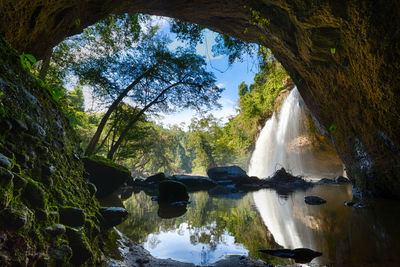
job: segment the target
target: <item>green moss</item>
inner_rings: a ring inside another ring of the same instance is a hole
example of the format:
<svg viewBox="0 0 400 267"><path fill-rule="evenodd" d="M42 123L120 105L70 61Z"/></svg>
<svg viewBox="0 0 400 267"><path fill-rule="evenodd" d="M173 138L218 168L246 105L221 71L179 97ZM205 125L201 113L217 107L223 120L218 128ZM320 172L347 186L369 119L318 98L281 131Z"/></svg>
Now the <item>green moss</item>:
<svg viewBox="0 0 400 267"><path fill-rule="evenodd" d="M86 156L82 157L85 158L87 158L96 162L98 162L107 166L114 168L118 170L126 173L130 175L130 173L129 169L121 165L117 164L113 162L109 159L96 155L92 155L88 157Z"/></svg>

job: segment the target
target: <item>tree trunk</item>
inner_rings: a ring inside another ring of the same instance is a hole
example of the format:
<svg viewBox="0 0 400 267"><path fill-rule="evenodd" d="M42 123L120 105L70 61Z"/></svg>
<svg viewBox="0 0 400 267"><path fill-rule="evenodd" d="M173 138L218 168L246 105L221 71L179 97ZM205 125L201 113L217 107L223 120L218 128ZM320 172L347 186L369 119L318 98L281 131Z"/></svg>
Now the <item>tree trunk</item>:
<svg viewBox="0 0 400 267"><path fill-rule="evenodd" d="M146 111L152 106L157 103L160 98L169 90L174 87L182 83L185 78L185 76L183 79L178 82L171 85L166 88L151 102L144 107L129 123L122 132L116 143L112 146L107 156L108 159L112 159L115 153L128 133L129 131L133 126L145 112Z"/></svg>
<svg viewBox="0 0 400 267"><path fill-rule="evenodd" d="M98 143L103 130L109 118L118 105L125 97L141 80L143 78L150 73L150 71L155 67L153 66L147 70L134 81L127 87L124 90L118 97L111 105L108 109L106 113L103 117L94 135L91 139L87 147L85 152L85 156L89 156L93 154Z"/></svg>

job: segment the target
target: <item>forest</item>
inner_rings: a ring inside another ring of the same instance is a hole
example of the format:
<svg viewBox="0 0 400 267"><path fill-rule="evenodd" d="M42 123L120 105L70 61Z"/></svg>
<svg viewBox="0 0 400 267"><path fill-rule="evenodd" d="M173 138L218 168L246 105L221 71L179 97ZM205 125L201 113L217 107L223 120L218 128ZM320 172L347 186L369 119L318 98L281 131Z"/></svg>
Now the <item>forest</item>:
<svg viewBox="0 0 400 267"><path fill-rule="evenodd" d="M161 30L155 19L147 15L123 15L111 15L96 24L85 29L83 33L67 39L55 47L50 58L31 65L28 55L22 58L29 66L30 71L41 79L50 91L54 99L61 104L72 126L79 135L81 148L86 156L98 155L116 162L129 168L136 177L145 177L153 173L162 172L173 174L179 173L204 175L207 169L217 166L238 165L246 170L257 137L266 119L272 115L279 92L293 86L288 74L267 48L253 44L249 44L221 34L217 35L212 51L217 55L229 56L229 64L239 61L247 54L257 63L257 71L252 84L240 83L237 88L239 97L236 115L230 117L228 122L224 122L212 115L212 110L219 107L218 101L223 90L216 85L215 75L206 68L206 59L196 53L195 46L203 42L205 29L195 24L170 19L168 31ZM163 125L156 122L155 117L165 114L175 113L186 109L196 110L198 115L192 118L190 125ZM172 35L185 44L181 47L170 48ZM83 88L91 95L91 107L86 103Z"/></svg>

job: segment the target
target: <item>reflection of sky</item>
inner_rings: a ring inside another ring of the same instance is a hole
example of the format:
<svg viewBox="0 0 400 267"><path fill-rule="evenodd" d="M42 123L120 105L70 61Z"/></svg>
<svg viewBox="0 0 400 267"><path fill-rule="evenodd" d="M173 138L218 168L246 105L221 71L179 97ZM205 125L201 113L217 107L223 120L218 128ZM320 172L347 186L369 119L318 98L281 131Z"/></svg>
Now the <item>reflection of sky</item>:
<svg viewBox="0 0 400 267"><path fill-rule="evenodd" d="M197 228L189 226L187 223L181 223L176 229L169 231L163 231L161 228L159 233L155 234L149 234L146 240L148 240L141 245L146 249L154 256L158 258L172 258L180 261L193 263L197 265L207 265L213 263L230 255L248 255L248 251L241 244L235 243L235 238L226 231L222 234L219 240L215 240L211 237L212 241L208 244L204 243L191 241L191 237L195 234L200 236L205 235L211 235L209 228L213 226L216 227L216 224L211 224L206 227Z"/></svg>

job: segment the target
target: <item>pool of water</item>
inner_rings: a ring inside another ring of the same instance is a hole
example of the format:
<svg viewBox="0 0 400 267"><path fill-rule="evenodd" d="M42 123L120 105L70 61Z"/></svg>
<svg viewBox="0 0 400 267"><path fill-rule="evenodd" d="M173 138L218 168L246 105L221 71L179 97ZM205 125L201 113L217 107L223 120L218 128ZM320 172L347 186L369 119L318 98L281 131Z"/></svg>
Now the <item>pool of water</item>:
<svg viewBox="0 0 400 267"><path fill-rule="evenodd" d="M205 191L190 193L190 202L185 213L179 217L167 219L159 218L158 202L151 201L151 197L142 192L131 196L123 202L129 213L128 219L118 227L119 230L151 252L157 258L170 258L199 265L208 265L231 255L246 255L277 264L293 264L293 261L259 253L257 249L274 248L308 248L322 252L323 256L314 259L310 264L314 266L400 266L400 233L397 216L400 212L400 201L380 200L368 203L368 208L356 209L344 206L342 202L352 200L351 185L318 185L307 191L299 191L286 195L278 195L275 190L265 189L251 193L220 196L211 196ZM326 204L318 206L305 205L303 198L308 195L317 195L327 200Z"/></svg>

